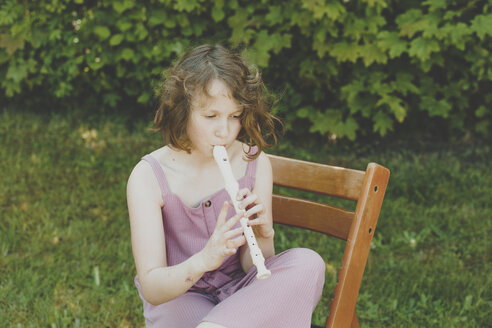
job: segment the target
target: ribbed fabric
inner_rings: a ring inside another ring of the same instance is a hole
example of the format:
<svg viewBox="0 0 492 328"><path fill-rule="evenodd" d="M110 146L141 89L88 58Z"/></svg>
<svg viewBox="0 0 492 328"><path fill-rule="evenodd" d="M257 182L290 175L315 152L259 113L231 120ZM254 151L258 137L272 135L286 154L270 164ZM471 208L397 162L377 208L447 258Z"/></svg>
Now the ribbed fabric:
<svg viewBox="0 0 492 328"><path fill-rule="evenodd" d="M311 316L320 298L324 282L325 264L321 257L310 249L291 249L265 260L267 268L272 271L272 276L265 280L256 280L256 267L252 268L247 274L243 272L239 260L239 253L226 258L224 262L217 270L205 273L200 280L183 295L169 302L154 306L143 299L137 276L135 282L143 303L144 315L147 327L185 328L195 328L201 321L215 322L229 328L256 327L281 328L295 328L310 327ZM163 171L157 160L148 154L142 158L151 164L161 189L164 205L162 209L168 266L179 264L202 249L206 244L214 229L222 205L229 197L225 189L221 189L193 208L186 205L170 190ZM248 163L246 174L238 181L241 188L254 188L257 160ZM230 207L227 218L234 216L234 209Z"/></svg>

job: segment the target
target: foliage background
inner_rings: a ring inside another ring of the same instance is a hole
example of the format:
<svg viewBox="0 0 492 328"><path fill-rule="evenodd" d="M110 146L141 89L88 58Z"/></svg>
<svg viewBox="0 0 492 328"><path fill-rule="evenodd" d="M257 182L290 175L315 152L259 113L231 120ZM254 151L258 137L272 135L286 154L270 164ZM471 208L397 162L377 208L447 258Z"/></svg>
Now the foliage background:
<svg viewBox="0 0 492 328"><path fill-rule="evenodd" d="M93 112L103 112L111 108L136 114L155 109L154 90L161 79L164 69L191 47L205 42L220 43L242 50L252 63L263 69L264 79L281 98L275 111L287 122L287 130L300 136L312 134L328 139L346 138L353 140L376 135L384 136L395 130L423 132L438 128L444 137L490 136L492 89L492 25L491 0L429 0L425 1L351 0L256 1L152 0L141 2L130 0L95 1L73 0L27 1L6 0L0 7L0 74L2 103L14 103L44 111L56 100L67 110L73 107Z"/></svg>

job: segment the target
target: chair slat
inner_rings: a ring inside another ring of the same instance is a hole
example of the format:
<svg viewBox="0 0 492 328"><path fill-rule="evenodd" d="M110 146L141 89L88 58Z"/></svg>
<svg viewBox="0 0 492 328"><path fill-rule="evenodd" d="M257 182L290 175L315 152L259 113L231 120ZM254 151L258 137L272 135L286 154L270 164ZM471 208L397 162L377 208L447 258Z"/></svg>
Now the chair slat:
<svg viewBox="0 0 492 328"><path fill-rule="evenodd" d="M304 161L272 155L268 155L273 169L273 176L274 184L280 186L293 188L346 199L358 200L364 177L363 171L349 169Z"/></svg>
<svg viewBox="0 0 492 328"><path fill-rule="evenodd" d="M341 239L346 240L355 214L355 212L332 206L302 199L274 194L272 201L272 206L274 222L308 229L324 233Z"/></svg>

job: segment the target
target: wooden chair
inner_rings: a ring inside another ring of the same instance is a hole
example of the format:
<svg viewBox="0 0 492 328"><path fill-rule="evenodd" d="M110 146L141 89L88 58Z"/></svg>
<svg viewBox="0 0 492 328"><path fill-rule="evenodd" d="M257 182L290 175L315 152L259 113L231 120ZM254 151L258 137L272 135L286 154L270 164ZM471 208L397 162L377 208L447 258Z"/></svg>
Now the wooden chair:
<svg viewBox="0 0 492 328"><path fill-rule="evenodd" d="M347 241L333 299L330 306L330 312L326 320L326 327L359 327L359 323L355 312L355 308L361 282L388 181L390 173L388 169L375 163L369 163L365 172L361 171L308 162L279 156L268 155L272 164L274 185L296 189L334 197L352 200L357 202L355 211L348 210L333 206L303 199L273 194L273 214L274 222L321 232Z"/></svg>

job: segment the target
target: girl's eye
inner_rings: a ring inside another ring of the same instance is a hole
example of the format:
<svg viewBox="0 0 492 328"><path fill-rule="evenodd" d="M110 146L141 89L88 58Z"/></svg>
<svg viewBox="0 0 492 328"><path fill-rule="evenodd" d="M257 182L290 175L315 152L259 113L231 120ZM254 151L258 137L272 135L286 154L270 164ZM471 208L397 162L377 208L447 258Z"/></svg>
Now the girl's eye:
<svg viewBox="0 0 492 328"><path fill-rule="evenodd" d="M213 118L216 116L214 115L206 115L206 118Z"/></svg>

